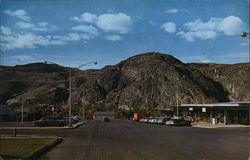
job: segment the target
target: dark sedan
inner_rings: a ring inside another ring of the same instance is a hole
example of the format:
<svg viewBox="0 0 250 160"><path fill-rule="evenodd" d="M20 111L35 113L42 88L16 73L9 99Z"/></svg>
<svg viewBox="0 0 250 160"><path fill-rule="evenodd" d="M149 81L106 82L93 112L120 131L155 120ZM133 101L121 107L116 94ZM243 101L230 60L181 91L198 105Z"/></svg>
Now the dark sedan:
<svg viewBox="0 0 250 160"><path fill-rule="evenodd" d="M43 118L41 119L33 122L34 127L35 126L43 127L48 126L62 126L60 127L65 126L67 125L67 121L63 120L64 119L54 118Z"/></svg>

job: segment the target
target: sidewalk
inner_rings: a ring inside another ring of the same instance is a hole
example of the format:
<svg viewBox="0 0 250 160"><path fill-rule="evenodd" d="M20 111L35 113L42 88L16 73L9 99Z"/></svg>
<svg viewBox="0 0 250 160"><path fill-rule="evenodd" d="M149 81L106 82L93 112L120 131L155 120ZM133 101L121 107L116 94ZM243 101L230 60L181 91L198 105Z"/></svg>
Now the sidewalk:
<svg viewBox="0 0 250 160"><path fill-rule="evenodd" d="M250 128L250 126L248 125L243 125L237 124L233 125L235 124L231 125L219 124L203 123L195 123L197 124L192 124L192 127L205 128Z"/></svg>
<svg viewBox="0 0 250 160"><path fill-rule="evenodd" d="M4 127L0 127L0 129L15 129L13 128L20 129L39 129L37 130L42 129L72 129L77 128L82 125L88 122L89 121L85 121L83 122L79 122L75 124L72 124L72 127L67 126L61 127L56 127L58 126L52 127L36 127L38 126L27 127L23 126L25 127L19 127L21 126L17 127L9 126Z"/></svg>

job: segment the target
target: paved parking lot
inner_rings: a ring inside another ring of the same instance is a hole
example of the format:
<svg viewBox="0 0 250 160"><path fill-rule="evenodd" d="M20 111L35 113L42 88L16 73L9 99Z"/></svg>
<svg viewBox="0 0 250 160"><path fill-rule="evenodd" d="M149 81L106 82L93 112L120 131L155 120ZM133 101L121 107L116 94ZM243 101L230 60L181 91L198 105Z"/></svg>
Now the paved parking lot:
<svg viewBox="0 0 250 160"><path fill-rule="evenodd" d="M54 159L76 160L80 159L89 160L164 160L170 159L189 160L224 160L247 160L249 156L249 128L223 128L211 129L188 127L169 127L161 125L147 124L131 121L123 121L115 120L110 122L92 121L76 129L44 130L20 130L18 134L29 134L52 135L62 136L64 141L42 157L40 158L41 160ZM1 130L0 134L5 134L11 131L5 130L6 131Z"/></svg>

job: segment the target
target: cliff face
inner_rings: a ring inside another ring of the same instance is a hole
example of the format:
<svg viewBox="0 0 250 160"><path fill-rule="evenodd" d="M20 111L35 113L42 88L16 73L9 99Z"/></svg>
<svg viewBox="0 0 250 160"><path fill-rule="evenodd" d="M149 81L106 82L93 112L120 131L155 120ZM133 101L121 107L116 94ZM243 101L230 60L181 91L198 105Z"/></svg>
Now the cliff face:
<svg viewBox="0 0 250 160"><path fill-rule="evenodd" d="M85 105L90 106L109 107L116 108L120 106L127 106L131 108L143 108L148 107L152 108L169 106L175 104L177 98L182 103L209 103L229 101L250 100L250 74L250 64L235 64L231 65L215 64L185 64L173 57L169 55L157 53L147 53L131 57L113 66L107 66L99 70L88 70L82 71L78 70L74 70L72 74L72 91L73 103L78 102L83 98ZM52 64L31 64L22 66L8 67L0 66L0 76L5 77L0 80L1 85L0 90L1 104L5 103L12 104L19 103L21 98L25 98L34 103L58 103L63 101L67 101L68 95L68 68Z"/></svg>
<svg viewBox="0 0 250 160"><path fill-rule="evenodd" d="M222 84L225 89L226 90L227 90L229 94L228 97L230 101L249 101L250 99L250 63L243 63L239 64L232 64L228 65L222 64L209 64L198 66L200 65L194 64L190 64L191 67L198 68L201 72L215 81L216 81Z"/></svg>

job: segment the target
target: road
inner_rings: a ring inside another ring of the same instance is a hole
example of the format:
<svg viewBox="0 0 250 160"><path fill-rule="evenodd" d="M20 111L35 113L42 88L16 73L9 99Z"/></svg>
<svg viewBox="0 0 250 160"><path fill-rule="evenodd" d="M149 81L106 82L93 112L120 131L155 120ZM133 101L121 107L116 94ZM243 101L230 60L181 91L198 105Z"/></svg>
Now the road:
<svg viewBox="0 0 250 160"><path fill-rule="evenodd" d="M249 156L249 128L231 128L209 129L189 127L169 127L161 125L147 124L131 121L123 121L115 120L110 122L92 121L76 129L43 130L18 130L19 134L53 135L62 136L65 140L49 152L40 158L40 160L112 160L193 160L247 160ZM6 134L7 130L1 130L0 134Z"/></svg>

